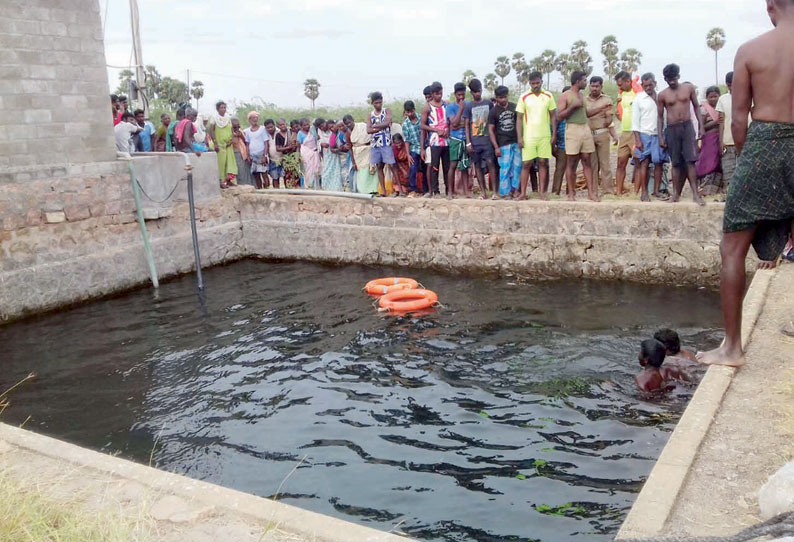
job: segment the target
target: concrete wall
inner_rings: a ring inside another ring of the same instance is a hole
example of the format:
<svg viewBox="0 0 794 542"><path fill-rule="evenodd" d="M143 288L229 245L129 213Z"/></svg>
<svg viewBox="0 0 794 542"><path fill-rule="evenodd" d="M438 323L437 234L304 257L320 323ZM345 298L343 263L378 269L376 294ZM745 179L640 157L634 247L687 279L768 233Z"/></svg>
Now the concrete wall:
<svg viewBox="0 0 794 542"><path fill-rule="evenodd" d="M664 203L608 202L597 204L586 202L512 202L504 201L379 199L367 201L318 196L301 197L272 195L241 195L240 202L246 248L253 255L327 261L402 265L456 271L513 273L536 279L567 277L582 277L663 284L716 285L718 279L722 205L716 204L701 208L689 203L674 205Z"/></svg>
<svg viewBox="0 0 794 542"><path fill-rule="evenodd" d="M69 175L64 166L110 160L115 158L103 37L97 0L3 0L0 4L0 183L31 180L27 168L39 166L61 166L54 169L55 174Z"/></svg>

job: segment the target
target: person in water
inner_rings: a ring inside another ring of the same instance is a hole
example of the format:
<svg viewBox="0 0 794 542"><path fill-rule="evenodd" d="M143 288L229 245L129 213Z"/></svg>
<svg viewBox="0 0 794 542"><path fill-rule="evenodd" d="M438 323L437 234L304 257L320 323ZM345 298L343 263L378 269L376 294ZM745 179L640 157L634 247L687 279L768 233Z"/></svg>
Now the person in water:
<svg viewBox="0 0 794 542"><path fill-rule="evenodd" d="M665 346L667 358L697 362L695 354L693 351L682 349L680 338L677 332L671 329L664 328L659 330L654 334L654 338Z"/></svg>
<svg viewBox="0 0 794 542"><path fill-rule="evenodd" d="M635 381L639 389L644 392L670 391L675 387L673 382L678 381L690 382L691 378L682 370L676 366L662 367L666 356L666 346L656 339L649 339L642 342L639 357L639 361L644 370L635 376Z"/></svg>

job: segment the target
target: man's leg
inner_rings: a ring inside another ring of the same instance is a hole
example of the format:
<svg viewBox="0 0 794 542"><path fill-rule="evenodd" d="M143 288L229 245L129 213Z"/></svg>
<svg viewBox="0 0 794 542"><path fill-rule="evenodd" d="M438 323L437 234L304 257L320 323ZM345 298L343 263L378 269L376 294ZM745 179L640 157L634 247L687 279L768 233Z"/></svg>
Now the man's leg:
<svg viewBox="0 0 794 542"><path fill-rule="evenodd" d="M653 196L657 198L662 198L664 197L661 192L661 187L663 179L663 175L665 164L663 163L654 163L654 170L653 174L654 178L654 183Z"/></svg>
<svg viewBox="0 0 794 542"><path fill-rule="evenodd" d="M695 163L687 163L687 175L689 179L690 187L693 193L693 201L702 206L705 206L706 204L699 193L697 185L697 175Z"/></svg>
<svg viewBox="0 0 794 542"><path fill-rule="evenodd" d="M537 159L532 161L530 171L530 183L532 192L539 192L538 180L537 175Z"/></svg>
<svg viewBox="0 0 794 542"><path fill-rule="evenodd" d="M672 175L673 195L670 201L674 203L679 201L685 180L684 178L685 174L684 169L673 164L672 169Z"/></svg>
<svg viewBox="0 0 794 542"><path fill-rule="evenodd" d="M625 192L625 180L627 167L630 157L631 156L623 156L618 159L618 164L616 172L616 195L623 195Z"/></svg>
<svg viewBox="0 0 794 542"><path fill-rule="evenodd" d="M498 193L498 188L497 173L495 164L493 159L488 159L487 163L489 178L489 183L492 195L492 197L496 197Z"/></svg>
<svg viewBox="0 0 794 542"><path fill-rule="evenodd" d="M528 161L523 161L522 163L520 181L520 199L525 199L529 182L529 176L530 170L532 166L532 160Z"/></svg>
<svg viewBox="0 0 794 542"><path fill-rule="evenodd" d="M439 147L441 165L443 169L445 177L444 178L446 193L448 196L453 193L454 181L454 174L452 179L447 179L447 173L450 169L450 156L448 147Z"/></svg>
<svg viewBox="0 0 794 542"><path fill-rule="evenodd" d="M377 170L380 190L382 195L385 196L387 195L386 191L385 176L385 162L381 162L377 164Z"/></svg>
<svg viewBox="0 0 794 542"><path fill-rule="evenodd" d="M558 148L555 165L555 171L553 181L552 192L557 195L560 195L563 180L566 172L567 164L567 155L564 150L559 150Z"/></svg>
<svg viewBox="0 0 794 542"><path fill-rule="evenodd" d="M743 300L746 284L746 277L745 260L754 235L755 229L751 229L732 233L724 233L720 248L722 261L720 293L726 334L722 345L717 349L697 355L698 361L704 364L714 364L738 367L745 363L745 357L742 345L741 329L742 319Z"/></svg>
<svg viewBox="0 0 794 542"><path fill-rule="evenodd" d="M426 197L432 197L439 193L439 164L441 156L441 147L431 146L429 149L431 153L431 161L429 167L429 190L426 195Z"/></svg>
<svg viewBox="0 0 794 542"><path fill-rule="evenodd" d="M419 170L420 164L420 158L419 154L411 152L410 155L413 162L410 169L409 178L409 189L410 193L417 193L417 175Z"/></svg>
<svg viewBox="0 0 794 542"><path fill-rule="evenodd" d="M578 155L568 155L566 167L566 192L569 201L575 201L576 189L576 169L578 165Z"/></svg>
<svg viewBox="0 0 794 542"><path fill-rule="evenodd" d="M592 159L593 165L593 171L596 178L600 180L599 184L601 192L607 194L611 194L614 192L612 184L612 178L610 164L610 145L611 143L609 133L607 132L594 137L596 149Z"/></svg>
<svg viewBox="0 0 794 542"><path fill-rule="evenodd" d="M650 156L639 163L638 170L638 176L641 186L641 201L646 202L650 201L649 191L650 171L649 172L650 164Z"/></svg>
<svg viewBox="0 0 794 542"><path fill-rule="evenodd" d="M588 193L588 197L591 201L600 202L600 198L598 196L598 192L593 174L591 155L591 153L581 153L580 156L582 162Z"/></svg>
<svg viewBox="0 0 794 542"><path fill-rule="evenodd" d="M449 169L445 169L445 180L449 179L447 186L446 195L447 199L451 199L454 197L456 190L456 173L458 161L454 160L450 157Z"/></svg>
<svg viewBox="0 0 794 542"><path fill-rule="evenodd" d="M475 163L474 165L476 178L481 192L480 199L487 199L487 186L485 182L483 169L481 168L479 160L475 152Z"/></svg>
<svg viewBox="0 0 794 542"><path fill-rule="evenodd" d="M539 184L540 196L542 200L548 200L549 170L549 159L539 158L538 161Z"/></svg>

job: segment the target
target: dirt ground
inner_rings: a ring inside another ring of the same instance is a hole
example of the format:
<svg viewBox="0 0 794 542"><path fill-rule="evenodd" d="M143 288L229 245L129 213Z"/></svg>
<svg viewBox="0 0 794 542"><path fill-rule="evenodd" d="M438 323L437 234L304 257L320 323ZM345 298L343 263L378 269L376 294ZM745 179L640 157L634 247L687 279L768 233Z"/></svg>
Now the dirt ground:
<svg viewBox="0 0 794 542"><path fill-rule="evenodd" d="M794 344L794 340L781 335L779 329L794 317L794 296L789 289L794 277L794 264L783 264L771 281L764 309L760 315L747 352L747 365L737 372L686 480L664 529L666 535L713 536L729 535L760 521L757 500L758 492L769 476L794 457Z"/></svg>

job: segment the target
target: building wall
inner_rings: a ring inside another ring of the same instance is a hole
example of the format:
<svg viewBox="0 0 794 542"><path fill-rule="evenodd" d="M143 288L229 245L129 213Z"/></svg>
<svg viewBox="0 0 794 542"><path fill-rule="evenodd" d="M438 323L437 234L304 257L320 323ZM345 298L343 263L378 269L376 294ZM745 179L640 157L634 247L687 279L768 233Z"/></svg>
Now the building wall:
<svg viewBox="0 0 794 542"><path fill-rule="evenodd" d="M0 5L0 184L28 181L37 176L29 170L47 167L56 175L69 175L69 165L115 160L115 149L110 112L108 81L98 0L1 0Z"/></svg>

